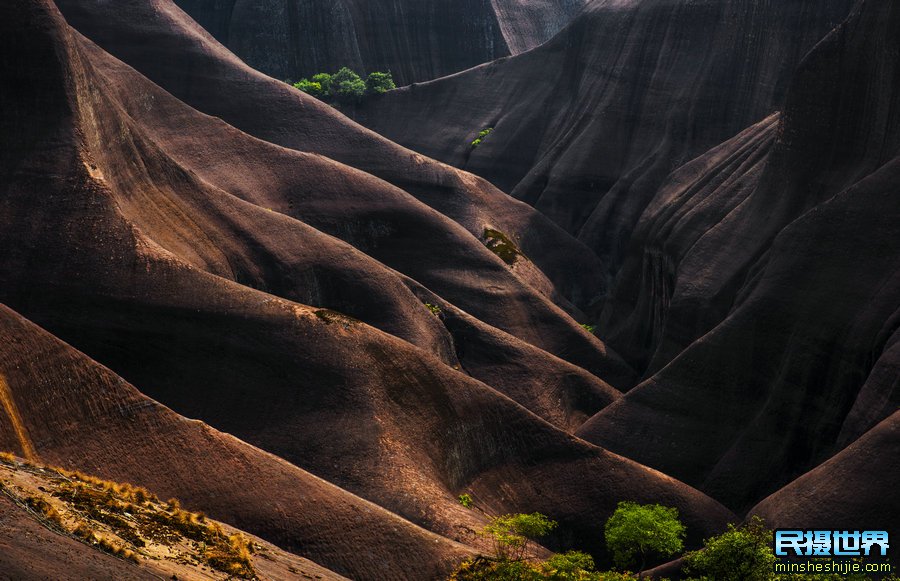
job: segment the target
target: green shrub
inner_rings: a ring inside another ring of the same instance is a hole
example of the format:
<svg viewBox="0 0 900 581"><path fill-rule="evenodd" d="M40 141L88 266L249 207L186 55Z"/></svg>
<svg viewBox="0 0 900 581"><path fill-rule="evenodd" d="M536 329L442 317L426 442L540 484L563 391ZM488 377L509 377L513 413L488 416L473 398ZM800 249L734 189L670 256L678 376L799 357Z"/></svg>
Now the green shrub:
<svg viewBox="0 0 900 581"><path fill-rule="evenodd" d="M388 91L396 89L396 86L390 72L370 72L365 82L367 94L382 94Z"/></svg>
<svg viewBox="0 0 900 581"><path fill-rule="evenodd" d="M538 581L546 578L537 565L524 561L498 560L487 558L482 556L465 561L449 576L449 581Z"/></svg>
<svg viewBox="0 0 900 581"><path fill-rule="evenodd" d="M495 518L478 533L492 541L496 558L500 560L507 560L520 561L527 557L530 542L538 538L545 536L557 526L556 522L539 513L526 514L504 515Z"/></svg>
<svg viewBox="0 0 900 581"><path fill-rule="evenodd" d="M606 523L605 528L606 544L617 566L623 568L637 564L639 573L645 568L648 558L655 556L662 557L669 557L683 550L683 540L685 536L685 526L679 521L677 509L666 507L656 504L641 505L631 502L620 502L616 510Z"/></svg>
<svg viewBox="0 0 900 581"><path fill-rule="evenodd" d="M542 568L545 578L555 581L601 581L601 574L594 571L594 559L589 555L579 551L571 551L555 555L542 564Z"/></svg>
<svg viewBox="0 0 900 581"><path fill-rule="evenodd" d="M596 325L584 324L580 324L580 326L588 332L592 334L594 334L596 329Z"/></svg>
<svg viewBox="0 0 900 581"><path fill-rule="evenodd" d="M449 581L634 581L636 578L627 573L606 572L602 573L595 571L593 560L589 555L576 551L555 555L543 562L504 560L481 556L463 562L449 577Z"/></svg>
<svg viewBox="0 0 900 581"><path fill-rule="evenodd" d="M473 499L469 494L466 493L459 495L458 500L461 505L466 508L471 508L473 505Z"/></svg>
<svg viewBox="0 0 900 581"><path fill-rule="evenodd" d="M293 84L294 87L310 95L320 99L325 95L321 83L309 80L304 78L298 82Z"/></svg>
<svg viewBox="0 0 900 581"><path fill-rule="evenodd" d="M359 75L347 67L342 67L336 74L331 77L330 88L330 94L338 102L347 104L352 103L356 103L366 94L366 83L361 79Z"/></svg>
<svg viewBox="0 0 900 581"><path fill-rule="evenodd" d="M295 83L286 82L294 87L323 101L336 102L345 104L356 103L365 95L382 94L397 87L390 72L370 72L365 81L356 73L347 67L343 67L333 75L326 73L317 73L308 79L304 78Z"/></svg>
<svg viewBox="0 0 900 581"><path fill-rule="evenodd" d="M773 576L773 567L775 556L770 546L772 534L758 517L754 517L747 525L738 528L729 523L727 531L718 536L707 539L702 550L687 553L684 558L685 570L689 574L712 578L723 581L769 581Z"/></svg>

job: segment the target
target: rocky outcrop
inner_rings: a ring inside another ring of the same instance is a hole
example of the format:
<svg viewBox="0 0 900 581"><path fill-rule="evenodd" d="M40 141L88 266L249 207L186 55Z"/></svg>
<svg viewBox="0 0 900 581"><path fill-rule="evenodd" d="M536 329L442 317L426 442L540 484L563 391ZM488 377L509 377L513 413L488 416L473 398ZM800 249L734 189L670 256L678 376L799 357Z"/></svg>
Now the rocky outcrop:
<svg viewBox="0 0 900 581"><path fill-rule="evenodd" d="M612 341L634 360L647 360L647 380L583 427L580 435L694 484L734 508L745 508L842 449L897 409L897 302L900 295L900 239L897 235L900 211L896 190L900 184L900 98L898 46L899 4L861 1L847 21L805 57L792 84L784 113L766 120L674 173L639 222L605 320Z"/></svg>
<svg viewBox="0 0 900 581"><path fill-rule="evenodd" d="M436 78L535 47L550 38L578 12L587 0L267 0L262 2L242 0L177 0L178 5L231 50L254 68L280 79L297 79L320 72L333 72L346 65L360 72L391 71L399 85Z"/></svg>
<svg viewBox="0 0 900 581"><path fill-rule="evenodd" d="M780 106L797 63L808 50L846 17L854 0L792 0L777 2L655 0L593 1L574 22L546 44L526 54L487 64L454 76L403 89L367 103L356 111L357 120L400 144L480 175L520 200L533 205L596 252L604 263L605 282L610 285L618 270L635 224L669 172L764 118ZM469 144L487 126L495 129L476 149ZM592 298L599 303L605 296L605 289Z"/></svg>
<svg viewBox="0 0 900 581"><path fill-rule="evenodd" d="M580 436L696 485L735 510L743 510L842 449L891 412L896 397L894 340L897 296L897 207L889 192L896 187L896 42L887 31L896 23L896 3L804 2L596 2L554 39L532 52L393 93L358 110L357 119L399 142L479 174L541 210L596 252L603 263L606 284L593 299L600 334L642 377L643 383L578 430ZM495 129L475 148L469 142L487 126Z"/></svg>
<svg viewBox="0 0 900 581"><path fill-rule="evenodd" d="M168 0L29 0L0 7L0 302L0 448L114 479L137 481L353 579L438 579L476 548L469 533L493 514L540 511L561 522L547 548L585 548L605 564L601 525L621 499L677 506L693 546L772 493L756 510L769 516L786 502L809 508L809 491L841 479L863 491L857 505L829 495L809 513L809 522L850 513L894 515L878 498L897 483L893 469L866 483L866 468L893 457L898 357L900 174L899 3L860 1L843 24L816 43L844 4L643 1L600 2L555 40L518 57L384 97L385 106L423 95L438 121L452 102L475 113L474 132L495 126L478 147L464 146L473 168L492 150L517 191L564 223L568 190L594 217L575 226L606 261L539 212L480 179L392 143L321 103L246 66ZM421 123L437 147L462 137L463 114L443 137L422 109L408 120ZM570 91L526 84L540 62ZM592 314L617 352L584 328L584 307L600 296ZM462 78L485 92L479 101L452 87ZM602 188L578 189L583 176L609 176ZM456 498L465 491L482 511L465 510Z"/></svg>
<svg viewBox="0 0 900 581"><path fill-rule="evenodd" d="M402 546L418 555L424 576L439 576L468 553L467 549L431 533L379 507L326 482L286 462L199 422L181 416L148 398L118 376L0 304L0 387L3 391L0 428L0 448L31 460L145 486L162 498L176 497L187 506L261 536L286 549L324 562L352 577L401 578L405 557L392 551ZM53 551L28 552L36 542L23 542L31 528L38 529L45 538L57 537L14 513L3 530L19 530L0 558L4 573L23 580L44 578L42 572L56 579L90 578L110 570L116 579L160 578L115 559L85 555L85 546L64 537L46 542ZM17 433L11 429L9 401L23 429ZM60 572L59 561L75 568ZM0 505L0 513L10 512L11 507Z"/></svg>

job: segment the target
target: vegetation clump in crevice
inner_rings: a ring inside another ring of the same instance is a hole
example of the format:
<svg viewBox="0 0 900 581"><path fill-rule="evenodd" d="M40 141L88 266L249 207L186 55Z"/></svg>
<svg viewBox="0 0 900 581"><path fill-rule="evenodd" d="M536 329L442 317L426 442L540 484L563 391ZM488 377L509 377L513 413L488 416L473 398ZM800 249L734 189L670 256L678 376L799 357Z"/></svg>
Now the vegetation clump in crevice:
<svg viewBox="0 0 900 581"><path fill-rule="evenodd" d="M487 137L494 131L494 127L488 127L479 132L478 136L470 143L471 148L475 149L480 146Z"/></svg>
<svg viewBox="0 0 900 581"><path fill-rule="evenodd" d="M524 256L514 242L505 234L495 229L485 228L483 234L485 246L504 261L508 265L514 265L520 256Z"/></svg>
<svg viewBox="0 0 900 581"><path fill-rule="evenodd" d="M436 316L440 317L442 313L442 308L438 305L425 302L424 304L426 308L428 308L431 313Z"/></svg>

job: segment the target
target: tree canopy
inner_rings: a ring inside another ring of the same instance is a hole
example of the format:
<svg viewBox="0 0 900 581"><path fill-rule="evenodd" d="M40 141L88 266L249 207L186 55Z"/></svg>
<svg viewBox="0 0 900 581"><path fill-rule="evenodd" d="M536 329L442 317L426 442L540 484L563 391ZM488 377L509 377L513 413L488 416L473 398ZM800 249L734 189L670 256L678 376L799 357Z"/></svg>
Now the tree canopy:
<svg viewBox="0 0 900 581"><path fill-rule="evenodd" d="M605 528L606 543L616 565L622 569L637 564L641 573L649 558L654 556L667 557L677 554L683 549L683 540L685 536L685 526L679 521L677 509L654 504L642 505L632 502L620 502L616 510L606 523Z"/></svg>
<svg viewBox="0 0 900 581"><path fill-rule="evenodd" d="M355 103L366 94L366 85L359 75L347 67L343 67L335 74L331 78L330 91L332 96L339 102L344 103Z"/></svg>
<svg viewBox="0 0 900 581"><path fill-rule="evenodd" d="M773 576L773 565L776 557L770 546L772 534L758 517L754 517L749 523L739 528L729 523L727 531L718 536L707 539L702 550L688 553L684 559L686 572L723 581L769 581Z"/></svg>
<svg viewBox="0 0 900 581"><path fill-rule="evenodd" d="M378 72L376 71L369 74L366 80L366 92L369 94L381 94L396 88L394 81L390 72Z"/></svg>

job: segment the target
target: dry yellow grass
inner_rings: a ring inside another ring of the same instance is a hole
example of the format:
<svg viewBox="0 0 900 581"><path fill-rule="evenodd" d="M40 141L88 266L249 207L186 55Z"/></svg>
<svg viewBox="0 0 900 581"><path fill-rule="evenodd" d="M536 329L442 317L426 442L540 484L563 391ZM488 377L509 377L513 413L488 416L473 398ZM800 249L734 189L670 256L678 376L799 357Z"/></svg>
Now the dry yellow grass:
<svg viewBox="0 0 900 581"><path fill-rule="evenodd" d="M201 562L233 578L256 579L252 563L253 544L240 534L227 535L220 524L209 520L204 513L185 510L177 499L172 498L164 503L147 489L132 484L108 481L80 472L57 468L39 467L27 462L21 462L10 454L1 453L0 461L20 474L30 473L32 477L40 477L45 486L17 487L0 484L4 493L29 510L47 525L102 551L122 559L138 563L149 548L164 546L163 553L180 552L187 558Z"/></svg>

